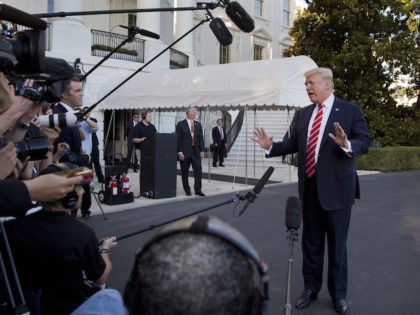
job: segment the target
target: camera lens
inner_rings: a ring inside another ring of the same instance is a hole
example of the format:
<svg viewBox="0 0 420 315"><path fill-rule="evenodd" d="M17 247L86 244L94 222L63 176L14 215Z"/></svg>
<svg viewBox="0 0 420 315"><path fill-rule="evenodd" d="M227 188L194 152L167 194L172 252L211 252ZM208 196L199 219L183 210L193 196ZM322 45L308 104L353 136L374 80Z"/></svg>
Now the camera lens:
<svg viewBox="0 0 420 315"><path fill-rule="evenodd" d="M30 138L15 143L17 154L18 159L22 161L29 156L31 161L44 159L47 157L48 147L44 137L36 137Z"/></svg>

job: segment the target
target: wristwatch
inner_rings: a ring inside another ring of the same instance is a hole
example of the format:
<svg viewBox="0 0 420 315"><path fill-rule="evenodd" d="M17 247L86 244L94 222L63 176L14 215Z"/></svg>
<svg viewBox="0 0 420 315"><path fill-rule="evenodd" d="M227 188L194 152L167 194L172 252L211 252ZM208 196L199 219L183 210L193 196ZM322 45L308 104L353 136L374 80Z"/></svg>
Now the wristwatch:
<svg viewBox="0 0 420 315"><path fill-rule="evenodd" d="M107 248L101 248L100 251L101 255L102 253L109 254L110 252L111 251Z"/></svg>

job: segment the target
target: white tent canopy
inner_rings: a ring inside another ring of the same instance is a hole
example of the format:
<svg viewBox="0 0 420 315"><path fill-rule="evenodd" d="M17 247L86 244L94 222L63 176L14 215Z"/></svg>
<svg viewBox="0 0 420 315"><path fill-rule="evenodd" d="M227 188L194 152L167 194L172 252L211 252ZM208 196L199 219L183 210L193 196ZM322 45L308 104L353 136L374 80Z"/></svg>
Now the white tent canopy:
<svg viewBox="0 0 420 315"><path fill-rule="evenodd" d="M316 63L307 56L297 56L288 58L254 61L171 70L161 73L152 73L140 72L104 100L99 107L103 109L135 109L142 108L166 110L191 106L201 107L206 106L217 108L227 107L234 108L249 106L257 106L263 108L275 106L280 107L288 106L301 107L310 103L306 92L304 82L304 72L316 67ZM112 79L105 83L99 93L100 99L126 78L125 76Z"/></svg>

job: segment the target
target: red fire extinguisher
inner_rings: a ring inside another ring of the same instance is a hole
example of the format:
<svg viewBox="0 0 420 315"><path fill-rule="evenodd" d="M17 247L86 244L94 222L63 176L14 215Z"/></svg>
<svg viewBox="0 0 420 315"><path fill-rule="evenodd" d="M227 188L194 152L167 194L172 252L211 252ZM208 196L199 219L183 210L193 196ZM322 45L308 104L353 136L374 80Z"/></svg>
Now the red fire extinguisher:
<svg viewBox="0 0 420 315"><path fill-rule="evenodd" d="M122 193L124 194L128 194L129 192L130 186L129 179L128 175L124 174L122 174L120 179L122 186Z"/></svg>
<svg viewBox="0 0 420 315"><path fill-rule="evenodd" d="M110 179L109 188L109 192L110 196L114 196L118 195L118 183L115 176L112 176Z"/></svg>

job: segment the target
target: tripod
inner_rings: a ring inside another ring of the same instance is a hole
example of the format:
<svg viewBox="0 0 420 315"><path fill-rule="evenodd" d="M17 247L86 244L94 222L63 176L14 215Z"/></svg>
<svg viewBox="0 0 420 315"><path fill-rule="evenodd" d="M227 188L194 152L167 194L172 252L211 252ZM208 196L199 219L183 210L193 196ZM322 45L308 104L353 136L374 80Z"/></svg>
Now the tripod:
<svg viewBox="0 0 420 315"><path fill-rule="evenodd" d="M0 221L0 236L1 240L0 247L0 268L1 290L3 290L3 284L7 294L7 302L5 310L2 305L0 308L0 314L30 314L27 308L26 303L23 292L21 287L11 251L8 240L6 232L4 228L3 221Z"/></svg>
<svg viewBox="0 0 420 315"><path fill-rule="evenodd" d="M106 220L109 218L107 218L101 205L98 197L99 191L97 194L94 190L94 186L93 181L90 186L91 189L90 190L91 194L96 202L101 211L105 221ZM101 187L101 191L103 191L103 187ZM103 185L102 183L101 185Z"/></svg>

